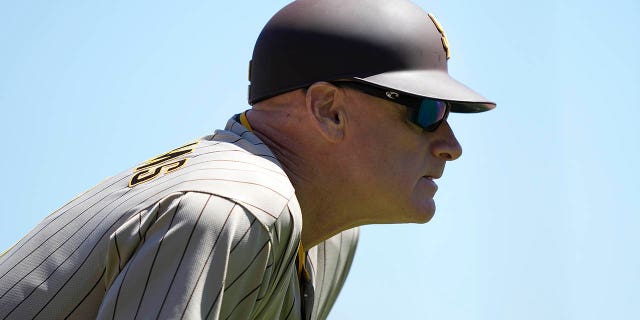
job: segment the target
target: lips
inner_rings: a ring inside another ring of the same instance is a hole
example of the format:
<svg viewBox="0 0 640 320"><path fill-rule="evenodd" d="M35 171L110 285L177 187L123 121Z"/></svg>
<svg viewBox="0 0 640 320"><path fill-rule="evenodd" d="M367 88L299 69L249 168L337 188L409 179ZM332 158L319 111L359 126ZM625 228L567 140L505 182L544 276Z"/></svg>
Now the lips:
<svg viewBox="0 0 640 320"><path fill-rule="evenodd" d="M427 182L428 180L427 184L431 185L436 191L438 187L434 180L438 178L439 177L428 176L424 176L421 178L424 178Z"/></svg>

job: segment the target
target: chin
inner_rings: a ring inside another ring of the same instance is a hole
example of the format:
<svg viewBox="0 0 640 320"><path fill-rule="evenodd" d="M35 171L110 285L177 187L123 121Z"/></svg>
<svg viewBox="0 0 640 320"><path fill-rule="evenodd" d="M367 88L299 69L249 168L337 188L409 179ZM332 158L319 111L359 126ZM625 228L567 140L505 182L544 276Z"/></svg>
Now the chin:
<svg viewBox="0 0 640 320"><path fill-rule="evenodd" d="M419 206L415 208L411 217L411 222L417 223L421 223L423 224L428 222L432 219L435 214L436 209L434 200L431 198L427 199L422 199L422 200Z"/></svg>
<svg viewBox="0 0 640 320"><path fill-rule="evenodd" d="M385 203L379 203L369 210L367 211L375 218L366 220L363 224L387 224L410 223L416 223L423 224L429 222L435 214L436 208L434 198L426 197L421 197L418 199L404 199L403 203L399 205L397 201L392 200ZM386 204L395 204L395 206L385 205Z"/></svg>
<svg viewBox="0 0 640 320"><path fill-rule="evenodd" d="M435 214L435 211L432 211L432 212L425 214L417 218L417 221L414 222L422 224L429 222L432 219Z"/></svg>

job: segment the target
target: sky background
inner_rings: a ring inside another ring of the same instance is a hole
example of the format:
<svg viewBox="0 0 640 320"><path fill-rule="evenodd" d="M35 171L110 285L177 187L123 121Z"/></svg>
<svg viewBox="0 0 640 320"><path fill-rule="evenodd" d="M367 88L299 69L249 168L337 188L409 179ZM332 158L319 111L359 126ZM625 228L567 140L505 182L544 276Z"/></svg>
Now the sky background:
<svg viewBox="0 0 640 320"><path fill-rule="evenodd" d="M589 1L486 1L436 0L416 2L424 9L435 14L447 33L451 48L450 74L499 104L495 111L473 115L450 115L450 122L465 151L462 158L448 165L436 196L437 212L432 221L424 225L364 226L352 271L329 319L488 319L640 319L640 206L639 202L640 154L640 2L633 0ZM0 251L14 243L51 212L101 180L223 126L232 114L246 110L247 68L255 39L268 19L288 1L162 1L0 1L0 137L3 199L0 203Z"/></svg>

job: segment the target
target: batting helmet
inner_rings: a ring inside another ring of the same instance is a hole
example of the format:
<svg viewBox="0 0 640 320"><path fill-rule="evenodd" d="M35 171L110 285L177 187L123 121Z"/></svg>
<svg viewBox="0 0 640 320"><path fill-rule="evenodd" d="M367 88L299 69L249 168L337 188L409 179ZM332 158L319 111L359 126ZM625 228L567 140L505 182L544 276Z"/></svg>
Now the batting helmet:
<svg viewBox="0 0 640 320"><path fill-rule="evenodd" d="M328 81L350 78L414 95L451 101L452 112L480 112L493 109L496 105L448 75L447 61L449 56L448 40L442 28L433 15L428 14L419 7L406 0L299 0L291 3L275 14L263 29L255 45L249 71L249 103L253 104L261 100L292 90L306 87L317 81Z"/></svg>

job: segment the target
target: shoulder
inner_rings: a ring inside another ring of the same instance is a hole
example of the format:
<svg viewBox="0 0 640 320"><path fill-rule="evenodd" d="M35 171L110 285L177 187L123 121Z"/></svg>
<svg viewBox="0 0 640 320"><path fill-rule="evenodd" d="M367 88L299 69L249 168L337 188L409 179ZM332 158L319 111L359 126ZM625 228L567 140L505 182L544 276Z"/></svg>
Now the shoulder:
<svg viewBox="0 0 640 320"><path fill-rule="evenodd" d="M190 160L188 171L184 173L182 189L186 190L212 194L227 198L236 202L247 208L265 225L271 225L283 212L287 212L298 215L300 210L293 187L289 179L271 152L260 142L253 142L228 131L217 131L215 135L201 139Z"/></svg>
<svg viewBox="0 0 640 320"><path fill-rule="evenodd" d="M224 216L224 209L230 205L240 208L257 219L257 223L269 232L274 228L288 228L298 235L301 224L301 215L293 187L285 174L275 160L268 157L270 151L258 141L252 141L238 134L227 131L217 131L214 135L190 142L161 154L141 163L134 167L104 181L65 205L45 219L43 223L47 225L60 220L55 225L71 219L76 219L79 223L88 222L90 227L96 225L100 232L108 232L120 228L130 220L157 210L164 211L171 204L179 204L194 216L199 214L196 204L201 205L203 209L207 198L206 212L216 212L215 216Z"/></svg>
<svg viewBox="0 0 640 320"><path fill-rule="evenodd" d="M146 206L170 194L181 192L195 192L223 197L242 205L249 210L266 226L273 224L287 207L293 214L300 214L295 197L295 191L288 178L271 152L255 135L222 130L218 130L214 134L186 144L146 161L129 171L129 183L127 193L133 194L142 193L153 195L146 201Z"/></svg>
<svg viewBox="0 0 640 320"><path fill-rule="evenodd" d="M266 224L258 218L260 214L255 208L215 194L190 191L182 193L173 193L130 216L110 237L110 251L115 261L127 261L137 248L144 242L149 246L165 243L164 246L179 247L192 242L191 247L219 247L228 252L234 261L243 261L248 257L255 257L257 253L268 252L269 259L277 265L286 264L287 257L294 255L297 248L302 225L286 206L273 222Z"/></svg>
<svg viewBox="0 0 640 320"><path fill-rule="evenodd" d="M297 205L286 205L277 213L267 212L248 203L241 202L215 194L192 191L180 194L172 194L154 204L147 209L141 211L148 215L159 217L168 214L172 216L180 214L182 220L179 224L187 227L212 229L208 232L218 233L226 228L232 228L244 232L250 229L257 233L259 229L270 238L274 245L288 245L292 243L297 245L301 229L300 215L297 210ZM267 224L261 217L266 214L273 215ZM237 221L243 221L240 225Z"/></svg>
<svg viewBox="0 0 640 320"><path fill-rule="evenodd" d="M216 195L197 192L189 192L182 195L178 205L181 209L175 214L182 217L181 228L196 231L192 233L199 235L202 242L224 243L222 250L228 250L230 269L241 270L255 264L254 260L265 254L263 261L269 264L260 266L265 268L263 293L259 296L276 295L277 287L286 286L290 278L288 275L295 273L295 266L293 262L297 253L302 225L300 217L293 213L289 206L285 206L271 222L266 224L258 218L261 213L256 211L255 207Z"/></svg>

